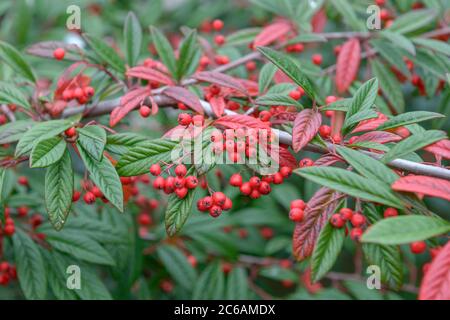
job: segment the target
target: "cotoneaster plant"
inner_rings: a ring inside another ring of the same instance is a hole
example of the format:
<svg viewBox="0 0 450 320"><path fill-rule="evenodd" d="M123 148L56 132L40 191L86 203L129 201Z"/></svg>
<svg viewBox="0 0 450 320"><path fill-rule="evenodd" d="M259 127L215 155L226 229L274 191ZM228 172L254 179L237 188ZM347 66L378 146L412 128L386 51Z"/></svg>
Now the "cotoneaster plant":
<svg viewBox="0 0 450 320"><path fill-rule="evenodd" d="M450 255L448 210L450 198L450 141L447 136L450 89L445 77L449 71L450 31L443 6L434 2L365 1L355 4L345 1L318 1L313 8L307 1L274 1L256 0L244 5L249 22L255 8L263 18L247 29L241 21L237 31L231 17L205 17L201 23L163 33L154 23L145 29L133 11L126 15L121 37L106 40L90 31L77 33L80 44L49 40L28 45L24 52L1 40L0 57L11 71L0 81L0 285L29 299L191 298L198 299L292 298L389 298L450 299ZM378 291L367 290L363 265L379 267L383 289ZM83 288L75 291L65 285L69 264L81 267ZM366 30L365 9L370 3L379 6L380 30ZM53 69L51 79L39 63L50 59ZM99 7L88 6L89 11L98 14Z"/></svg>

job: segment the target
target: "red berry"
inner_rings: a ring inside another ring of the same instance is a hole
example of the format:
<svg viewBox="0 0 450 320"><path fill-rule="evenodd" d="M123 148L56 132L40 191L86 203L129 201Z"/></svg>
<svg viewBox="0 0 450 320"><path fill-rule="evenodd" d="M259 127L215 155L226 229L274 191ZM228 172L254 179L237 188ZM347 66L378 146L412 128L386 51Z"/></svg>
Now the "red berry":
<svg viewBox="0 0 450 320"><path fill-rule="evenodd" d="M213 203L216 205L223 206L226 200L226 195L222 192L214 192L212 195Z"/></svg>
<svg viewBox="0 0 450 320"><path fill-rule="evenodd" d="M359 227L363 225L366 221L365 216L359 213L354 213L352 217L350 221L351 221L351 224L355 227Z"/></svg>
<svg viewBox="0 0 450 320"><path fill-rule="evenodd" d="M284 177L283 179L283 175L279 172L278 172L273 175L273 183L275 184L279 184L283 183Z"/></svg>
<svg viewBox="0 0 450 320"><path fill-rule="evenodd" d="M222 204L222 208L225 212L226 211L232 208L232 203L231 199L227 197L223 205Z"/></svg>
<svg viewBox="0 0 450 320"><path fill-rule="evenodd" d="M197 265L197 260L195 256L191 255L187 256L187 258L188 262L192 265L191 266L195 268Z"/></svg>
<svg viewBox="0 0 450 320"><path fill-rule="evenodd" d="M89 191L97 198L102 198L103 196L103 194L101 190L96 186L95 186Z"/></svg>
<svg viewBox="0 0 450 320"><path fill-rule="evenodd" d="M146 118L151 114L151 108L145 105L143 105L139 108L139 112L141 116L141 117Z"/></svg>
<svg viewBox="0 0 450 320"><path fill-rule="evenodd" d="M161 173L161 169L160 165L156 164L152 164L154 165L151 165L150 170L149 170L152 175L155 176L159 176Z"/></svg>
<svg viewBox="0 0 450 320"><path fill-rule="evenodd" d="M185 182L185 186L189 189L193 189L197 187L198 183L198 179L194 176L187 176Z"/></svg>
<svg viewBox="0 0 450 320"><path fill-rule="evenodd" d="M23 217L27 215L29 210L28 207L24 206L22 206L18 208L17 211L18 215L21 217Z"/></svg>
<svg viewBox="0 0 450 320"><path fill-rule="evenodd" d="M7 118L4 114L0 114L0 125L2 125L6 123L7 122Z"/></svg>
<svg viewBox="0 0 450 320"><path fill-rule="evenodd" d="M272 229L268 227L263 227L260 231L262 237L266 239L269 239L273 237L274 233Z"/></svg>
<svg viewBox="0 0 450 320"><path fill-rule="evenodd" d="M153 187L156 189L163 189L165 185L165 181L163 177L162 176L158 176L153 182Z"/></svg>
<svg viewBox="0 0 450 320"><path fill-rule="evenodd" d="M20 176L18 179L18 183L21 185L26 186L28 185L28 181L27 177L23 176Z"/></svg>
<svg viewBox="0 0 450 320"><path fill-rule="evenodd" d="M339 214L336 213L331 216L330 221L331 225L336 228L342 228L345 224L345 220L343 219L342 218L340 214Z"/></svg>
<svg viewBox="0 0 450 320"><path fill-rule="evenodd" d="M170 176L166 178L164 182L164 192L167 194L169 194L173 192L175 188L175 178L172 176Z"/></svg>
<svg viewBox="0 0 450 320"><path fill-rule="evenodd" d="M220 46L224 44L225 42L225 37L222 35L216 35L214 38L214 42L218 45Z"/></svg>
<svg viewBox="0 0 450 320"><path fill-rule="evenodd" d="M292 168L286 166L282 166L284 167L281 167L279 172L280 172L283 177L285 178L289 177L292 173Z"/></svg>
<svg viewBox="0 0 450 320"><path fill-rule="evenodd" d="M386 218L398 216L398 212L397 209L393 208L387 208L384 212L384 218Z"/></svg>
<svg viewBox="0 0 450 320"><path fill-rule="evenodd" d="M94 95L95 91L93 87L88 86L84 88L84 94L88 97L92 97Z"/></svg>
<svg viewBox="0 0 450 320"><path fill-rule="evenodd" d="M77 99L82 99L84 96L84 92L82 88L79 87L75 89L73 95L74 93L74 97Z"/></svg>
<svg viewBox="0 0 450 320"><path fill-rule="evenodd" d="M299 91L295 90L294 90L290 92L289 95L292 99L297 100L301 98L301 93Z"/></svg>
<svg viewBox="0 0 450 320"><path fill-rule="evenodd" d="M289 217L292 221L299 222L303 220L304 216L304 211L298 208L293 208L295 209L291 209L289 213Z"/></svg>
<svg viewBox="0 0 450 320"><path fill-rule="evenodd" d="M212 22L212 26L214 30L219 31L223 28L224 24L222 20L216 19Z"/></svg>
<svg viewBox="0 0 450 320"><path fill-rule="evenodd" d="M320 133L321 137L325 138L325 139L329 137L331 133L331 127L327 125L322 125L321 127L320 125L319 131L319 135Z"/></svg>
<svg viewBox="0 0 450 320"><path fill-rule="evenodd" d="M152 222L151 216L149 214L145 213L140 213L138 217L138 223L142 226L147 226L151 224Z"/></svg>
<svg viewBox="0 0 450 320"><path fill-rule="evenodd" d="M206 206L205 205L203 197L201 200L200 198L197 202L197 208L199 211L203 211L202 212L207 210Z"/></svg>
<svg viewBox="0 0 450 320"><path fill-rule="evenodd" d="M216 217L220 216L222 212L222 208L221 207L217 205L213 205L209 210L209 212L210 216L215 217Z"/></svg>
<svg viewBox="0 0 450 320"><path fill-rule="evenodd" d="M240 187L240 192L245 195L250 195L251 191L252 193L252 188L249 182L247 182L243 183Z"/></svg>
<svg viewBox="0 0 450 320"><path fill-rule="evenodd" d="M240 187L242 185L243 181L241 174L237 173L231 176L229 181L230 185L236 187Z"/></svg>
<svg viewBox="0 0 450 320"><path fill-rule="evenodd" d="M349 144L354 144L358 138L357 136L352 136L354 137L351 137L348 141Z"/></svg>
<svg viewBox="0 0 450 320"><path fill-rule="evenodd" d="M216 55L215 58L215 62L220 65L224 65L229 63L230 61L228 56L222 55Z"/></svg>
<svg viewBox="0 0 450 320"><path fill-rule="evenodd" d="M360 228L353 228L350 233L350 235L351 239L355 241L359 241L363 233L363 230Z"/></svg>
<svg viewBox="0 0 450 320"><path fill-rule="evenodd" d="M306 207L306 205L304 201L300 199L296 199L296 200L291 201L290 205L290 209L298 208L299 209L304 210Z"/></svg>
<svg viewBox="0 0 450 320"><path fill-rule="evenodd" d="M5 226L3 230L5 235L8 236L12 236L15 232L15 226L12 224L9 224L5 225Z"/></svg>
<svg viewBox="0 0 450 320"><path fill-rule="evenodd" d="M175 177L174 183L174 187L177 189L182 188L185 186L186 179L184 177L180 177L179 176Z"/></svg>
<svg viewBox="0 0 450 320"><path fill-rule="evenodd" d="M383 6L385 4L385 0L375 0L375 3L379 6Z"/></svg>
<svg viewBox="0 0 450 320"><path fill-rule="evenodd" d="M174 171L176 175L180 177L184 177L186 175L187 171L187 169L185 165L181 164L180 164L178 165L177 165Z"/></svg>
<svg viewBox="0 0 450 320"><path fill-rule="evenodd" d="M260 185L258 189L258 190L262 195L266 195L270 193L271 191L271 187L269 183L265 181L261 181Z"/></svg>
<svg viewBox="0 0 450 320"><path fill-rule="evenodd" d="M337 134L334 134L331 138L332 141L336 144L340 144L342 140L341 136L338 132Z"/></svg>
<svg viewBox="0 0 450 320"><path fill-rule="evenodd" d="M54 58L58 60L62 60L64 58L65 54L65 50L62 48L58 48L54 50L53 53Z"/></svg>
<svg viewBox="0 0 450 320"><path fill-rule="evenodd" d="M188 189L185 187L181 187L183 188L179 188L175 190L175 194L181 199L185 198L188 192Z"/></svg>
<svg viewBox="0 0 450 320"><path fill-rule="evenodd" d="M81 192L76 190L73 192L72 201L73 202L77 202L80 198L81 196Z"/></svg>
<svg viewBox="0 0 450 320"><path fill-rule="evenodd" d="M352 219L353 214L353 210L349 208L344 208L340 209L339 213L340 213L342 218L347 221Z"/></svg>
<svg viewBox="0 0 450 320"><path fill-rule="evenodd" d="M77 132L75 127L72 127L68 129L64 132L66 136L70 138L76 136Z"/></svg>
<svg viewBox="0 0 450 320"><path fill-rule="evenodd" d="M8 272L8 271L10 267L9 263L6 261L4 261L0 263L0 272Z"/></svg>
<svg viewBox="0 0 450 320"><path fill-rule="evenodd" d="M206 209L210 209L211 208L213 204L213 200L212 197L208 196L207 196L203 198L203 202L205 206Z"/></svg>
<svg viewBox="0 0 450 320"><path fill-rule="evenodd" d="M259 177L254 176L250 178L249 182L251 187L254 188L258 188L260 185L261 181Z"/></svg>
<svg viewBox="0 0 450 320"><path fill-rule="evenodd" d="M245 66L248 71L250 72L255 70L256 68L256 63L254 61L250 61L248 62L247 62Z"/></svg>
<svg viewBox="0 0 450 320"><path fill-rule="evenodd" d="M419 254L423 253L426 249L427 245L426 244L424 241L415 241L417 242L412 242L410 245L410 249L413 254Z"/></svg>
<svg viewBox="0 0 450 320"><path fill-rule="evenodd" d="M322 63L322 55L320 54L314 54L312 57L312 62L317 65L323 64Z"/></svg>
<svg viewBox="0 0 450 320"><path fill-rule="evenodd" d="M83 198L83 200L84 200L86 204L92 204L94 203L96 198L94 194L91 192L86 192Z"/></svg>
<svg viewBox="0 0 450 320"><path fill-rule="evenodd" d="M260 192L256 189L253 189L250 194L249 197L253 199L257 199L261 196Z"/></svg>
<svg viewBox="0 0 450 320"><path fill-rule="evenodd" d="M120 177L121 184L123 185L127 185L131 183L132 181L130 177ZM148 179L148 176L144 175L141 177L147 177Z"/></svg>
<svg viewBox="0 0 450 320"><path fill-rule="evenodd" d="M269 111L263 110L265 111L261 111L258 116L259 116L260 120L265 122L269 121L272 115Z"/></svg>
<svg viewBox="0 0 450 320"><path fill-rule="evenodd" d="M178 117L178 121L179 125L184 126L188 126L192 121L192 116L186 113L180 113Z"/></svg>
<svg viewBox="0 0 450 320"><path fill-rule="evenodd" d="M299 165L300 168L306 167L313 166L314 163L312 159L308 158L303 158L305 159L300 160Z"/></svg>
<svg viewBox="0 0 450 320"><path fill-rule="evenodd" d="M327 105L337 101L338 99L337 97L333 96L327 96L325 99L326 106Z"/></svg>

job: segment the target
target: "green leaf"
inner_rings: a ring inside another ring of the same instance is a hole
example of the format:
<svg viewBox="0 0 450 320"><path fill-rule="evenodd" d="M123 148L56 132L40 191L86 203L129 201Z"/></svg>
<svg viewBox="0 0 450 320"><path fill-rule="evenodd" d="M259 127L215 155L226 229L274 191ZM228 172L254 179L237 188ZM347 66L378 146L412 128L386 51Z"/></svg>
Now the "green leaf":
<svg viewBox="0 0 450 320"><path fill-rule="evenodd" d="M410 74L410 72L407 67L405 62L403 59L403 52L397 47L393 44L388 43L384 40L380 39L375 39L370 41L370 43L374 48L374 49L378 51L382 58L384 58L390 65L399 70L402 74L406 76Z"/></svg>
<svg viewBox="0 0 450 320"><path fill-rule="evenodd" d="M31 152L30 159L30 168L40 168L47 167L53 164L59 160L63 155L66 148L66 142L60 137L53 137L48 139L40 141L34 146Z"/></svg>
<svg viewBox="0 0 450 320"><path fill-rule="evenodd" d="M425 240L435 236L442 235L450 232L450 223L440 218L436 217L417 215L409 215L407 216L401 216L384 219L369 227L363 235L361 239L362 242L384 244L390 245L407 244L412 242Z"/></svg>
<svg viewBox="0 0 450 320"><path fill-rule="evenodd" d="M6 170L4 168L0 168L0 201L3 201L2 197L3 193L3 188L5 180L6 174ZM0 210L2 209L1 207Z"/></svg>
<svg viewBox="0 0 450 320"><path fill-rule="evenodd" d="M348 290L356 299L361 300L383 300L383 297L379 291L380 290L376 290L370 289L368 288L366 283L360 281L354 280L345 280L343 282L345 286Z"/></svg>
<svg viewBox="0 0 450 320"><path fill-rule="evenodd" d="M7 104L14 104L22 107L29 110L31 109L31 106L27 98L22 92L21 90L9 83L4 82L0 80L0 103Z"/></svg>
<svg viewBox="0 0 450 320"><path fill-rule="evenodd" d="M169 198L165 215L165 223L166 231L169 236L173 236L180 231L182 227L185 223L192 210L192 206L196 189L194 189L189 191L185 198L181 199L175 194L171 194Z"/></svg>
<svg viewBox="0 0 450 320"><path fill-rule="evenodd" d="M274 64L298 85L302 87L309 97L314 100L317 98L313 88L313 86L308 77L301 71L300 67L293 63L290 57L285 55L270 48L264 47L258 47L257 49L267 58Z"/></svg>
<svg viewBox="0 0 450 320"><path fill-rule="evenodd" d="M416 56L412 56L411 59L414 63L416 65L421 67L425 70L430 72L430 73L443 80L446 80L446 73L448 73L449 69L448 65L443 62L439 57L440 54L431 51L427 49L417 48ZM448 57L444 57L447 59L448 61Z"/></svg>
<svg viewBox="0 0 450 320"><path fill-rule="evenodd" d="M337 152L356 170L362 175L370 179L376 180L381 183L390 185L399 178L394 172L385 165L379 161L361 152L345 147L337 146Z"/></svg>
<svg viewBox="0 0 450 320"><path fill-rule="evenodd" d="M370 244L365 243L362 247L363 252L366 259L369 265L375 265L379 266L381 273L381 279L383 282L391 285L398 289L401 287L403 280L403 265L399 248L397 246Z"/></svg>
<svg viewBox="0 0 450 320"><path fill-rule="evenodd" d="M107 138L106 149L110 152L115 153L121 155L125 154L132 147L134 147L146 141L148 141L148 137L132 133L116 133L118 134L108 135Z"/></svg>
<svg viewBox="0 0 450 320"><path fill-rule="evenodd" d="M405 50L413 55L416 53L414 45L411 41L411 40L399 33L392 32L385 30L380 32L380 35L384 38L388 40L395 46L401 48Z"/></svg>
<svg viewBox="0 0 450 320"><path fill-rule="evenodd" d="M350 3L346 0L330 0L331 3L335 9L341 16L343 20L343 22L352 28L356 31L366 31L367 29L362 19L359 19L356 14L355 11Z"/></svg>
<svg viewBox="0 0 450 320"><path fill-rule="evenodd" d="M55 250L69 254L78 259L96 264L114 266L115 262L107 251L99 243L92 239L85 236L80 236L79 232L70 230L65 230L61 232L53 230L47 230L45 234L46 236L46 240L52 247Z"/></svg>
<svg viewBox="0 0 450 320"><path fill-rule="evenodd" d="M348 110L346 114L346 123L350 117L362 111L369 110L374 104L378 91L378 81L376 78L372 78L359 87L353 97L350 105Z"/></svg>
<svg viewBox="0 0 450 320"><path fill-rule="evenodd" d="M225 45L228 46L234 46L248 44L252 42L257 35L261 32L261 28L245 28L229 34L226 38Z"/></svg>
<svg viewBox="0 0 450 320"><path fill-rule="evenodd" d="M436 130L429 130L419 134L414 134L403 140L399 142L394 146L383 156L382 161L386 163L391 161L395 159L406 155L422 148L435 142L446 138L446 134L442 131Z"/></svg>
<svg viewBox="0 0 450 320"><path fill-rule="evenodd" d="M0 41L0 58L7 64L15 71L20 74L33 83L36 82L36 77L33 71L29 65L24 59L19 51L18 51L13 47L9 44L3 41Z"/></svg>
<svg viewBox="0 0 450 320"><path fill-rule="evenodd" d="M33 126L34 122L29 120L18 120L16 121L7 123L1 126L0 127L0 144L6 144L17 141L20 139L23 134Z"/></svg>
<svg viewBox="0 0 450 320"><path fill-rule="evenodd" d="M124 63L122 59L115 50L101 39L95 36L87 34L83 34L83 37L100 59L122 75L125 73L125 67Z"/></svg>
<svg viewBox="0 0 450 320"><path fill-rule="evenodd" d="M179 143L179 142L166 139L156 139L151 141L147 141L132 148L122 157L121 157L116 166L118 174L121 176L135 176L147 173L151 165L162 161L167 162L171 161L171 154L173 150Z"/></svg>
<svg viewBox="0 0 450 320"><path fill-rule="evenodd" d="M43 260L40 251L39 247L26 233L19 229L20 230L16 230L12 238L14 250L14 258L17 269L17 273L19 282L24 295L28 299L46 299L47 283L47 278Z"/></svg>
<svg viewBox="0 0 450 320"><path fill-rule="evenodd" d="M175 57L173 53L173 50L169 42L163 34L155 27L151 26L150 29L152 37L152 40L154 44L159 56L161 60L168 69L170 73L174 76L177 74L177 70Z"/></svg>
<svg viewBox="0 0 450 320"><path fill-rule="evenodd" d="M178 80L188 75L187 72L194 69L195 70L192 66L193 64L197 64L199 60L198 59L194 59L196 55L199 50L199 47L197 37L197 33L195 30L191 30L180 46L179 53L179 57L177 61L177 71L176 76Z"/></svg>
<svg viewBox="0 0 450 320"><path fill-rule="evenodd" d="M309 43L311 42L315 43L320 42L326 42L328 41L327 38L319 34L310 33L308 34L301 34L291 39L286 43L288 44L305 43Z"/></svg>
<svg viewBox="0 0 450 320"><path fill-rule="evenodd" d="M52 137L57 135L61 133L73 125L70 120L51 120L45 122L37 123L21 137L16 147L15 154L16 157L19 157L27 153L33 149L35 145L41 141Z"/></svg>
<svg viewBox="0 0 450 320"><path fill-rule="evenodd" d="M402 203L394 194L390 189L390 187L377 181L357 175L357 174L343 169L332 167L308 167L293 171L297 174L316 183L352 196L366 200L385 204L397 208L403 208Z"/></svg>
<svg viewBox="0 0 450 320"><path fill-rule="evenodd" d="M329 222L321 230L312 255L311 265L312 273L312 278L313 282L317 282L332 268L338 256L342 249L345 238L345 232L344 228L337 228L333 227Z"/></svg>
<svg viewBox="0 0 450 320"><path fill-rule="evenodd" d="M56 230L60 230L65 223L71 207L74 187L74 174L71 159L68 150L64 148L65 151L61 159L57 163L53 164L47 169L45 177L45 202L50 222Z"/></svg>
<svg viewBox="0 0 450 320"><path fill-rule="evenodd" d="M244 268L240 267L234 267L228 276L226 290L226 300L244 300L248 299L248 281L246 272Z"/></svg>
<svg viewBox="0 0 450 320"><path fill-rule="evenodd" d="M180 286L189 291L193 290L193 284L196 283L197 275L195 269L191 266L186 257L179 249L173 246L165 245L157 247L157 253L162 262L164 266L171 276Z"/></svg>
<svg viewBox="0 0 450 320"><path fill-rule="evenodd" d="M123 212L123 191L121 182L116 170L107 157L103 157L101 161L97 161L90 156L78 142L77 144L80 155L86 167L90 174L90 178L99 188L103 194L119 211Z"/></svg>
<svg viewBox="0 0 450 320"><path fill-rule="evenodd" d="M130 67L135 65L139 56L141 48L142 42L142 29L138 19L133 12L129 12L125 21L123 33L124 33L125 47L125 54L127 63Z"/></svg>
<svg viewBox="0 0 450 320"><path fill-rule="evenodd" d="M344 133L352 130L349 128L353 128L362 121L369 119L377 118L378 116L377 112L373 110L362 110L345 119L345 121L343 127Z"/></svg>
<svg viewBox="0 0 450 320"><path fill-rule="evenodd" d="M90 156L99 162L102 158L106 142L106 133L104 129L98 126L90 125L91 126L86 126L82 128L77 129L79 136L77 141Z"/></svg>
<svg viewBox="0 0 450 320"><path fill-rule="evenodd" d="M445 55L450 56L450 46L449 44L445 42L432 39L418 38L414 38L413 41L416 44L434 51L439 52Z"/></svg>
<svg viewBox="0 0 450 320"><path fill-rule="evenodd" d="M198 280L194 285L194 289L192 299L196 300L203 299L222 299L224 294L224 287L225 283L224 274L222 271L220 263L216 260L215 262L209 264L203 271Z"/></svg>
<svg viewBox="0 0 450 320"><path fill-rule="evenodd" d="M386 68L378 59L372 59L371 62L372 70L374 74L378 79L383 93L387 99L393 107L398 113L403 113L405 106L401 85L391 71Z"/></svg>
<svg viewBox="0 0 450 320"><path fill-rule="evenodd" d="M302 105L298 102L290 97L282 94L268 94L261 96L256 99L255 103L259 105L272 106L277 106L281 105L286 106L293 106L298 107L303 109Z"/></svg>
<svg viewBox="0 0 450 320"><path fill-rule="evenodd" d="M426 9L419 10L413 10L400 16L396 18L391 26L386 30L397 33L402 34L408 33L419 29L427 25L431 22L436 18L436 13L434 10Z"/></svg>
<svg viewBox="0 0 450 320"><path fill-rule="evenodd" d="M277 68L274 64L270 63L267 63L261 68L258 80L258 84L259 90L260 93L264 93L267 89L272 81L273 78L277 70Z"/></svg>
<svg viewBox="0 0 450 320"><path fill-rule="evenodd" d="M379 126L376 130L385 130L394 128L424 121L439 118L445 118L445 116L441 114L433 112L423 111L412 111L414 112L409 112L398 115L390 119Z"/></svg>

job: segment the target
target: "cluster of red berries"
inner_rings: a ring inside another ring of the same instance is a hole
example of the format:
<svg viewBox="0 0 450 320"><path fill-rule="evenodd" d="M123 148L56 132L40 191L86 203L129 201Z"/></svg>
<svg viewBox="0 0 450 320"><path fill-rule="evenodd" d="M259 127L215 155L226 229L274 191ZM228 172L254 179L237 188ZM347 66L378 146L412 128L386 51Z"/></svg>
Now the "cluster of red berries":
<svg viewBox="0 0 450 320"><path fill-rule="evenodd" d="M75 86L70 86L70 88L67 88L63 91L62 96L63 100L68 101L66 102L76 99L78 103L83 104L84 104L89 101L90 98L94 95L95 91L93 87L89 86L77 86L73 85Z"/></svg>
<svg viewBox="0 0 450 320"><path fill-rule="evenodd" d="M195 189L199 183L198 178L192 175L186 177L187 169L185 165L181 164L177 165L174 170L175 176L169 176L165 178L161 176L162 170L159 164L153 164L150 168L150 172L153 176L157 176L153 182L153 187L156 189L163 190L167 194L175 193L180 199L185 198L187 194L190 189Z"/></svg>
<svg viewBox="0 0 450 320"><path fill-rule="evenodd" d="M7 262L8 261L4 261L0 263L0 285L5 286L7 286L10 280L13 279L17 279L17 273L15 265L13 265Z"/></svg>
<svg viewBox="0 0 450 320"><path fill-rule="evenodd" d="M363 233L363 230L367 227L366 218L361 212L355 212L349 208L343 208L337 213L335 213L331 216L330 221L331 225L336 228L340 228L344 227L347 221L349 221L353 227L350 233L351 239L355 241L359 241Z"/></svg>
<svg viewBox="0 0 450 320"><path fill-rule="evenodd" d="M303 88L302 87L298 87L294 90L293 90L289 93L289 97L295 100L297 100L301 99L302 96L304 96L305 92Z"/></svg>
<svg viewBox="0 0 450 320"><path fill-rule="evenodd" d="M302 53L300 52L304 51L304 45L301 43L294 43L296 44L291 44L286 46L285 49L286 52L291 53Z"/></svg>
<svg viewBox="0 0 450 320"><path fill-rule="evenodd" d="M0 221L0 236L4 235L8 236L12 236L15 232L15 225L14 221L10 216L11 211L10 208L6 207L4 211L5 224L2 227L2 221ZM19 214L19 216L22 212L22 215L24 211L23 208ZM27 213L29 208L23 207L28 209L26 211ZM22 207L18 209L18 213L19 211Z"/></svg>
<svg viewBox="0 0 450 320"><path fill-rule="evenodd" d="M232 207L232 200L226 196L223 192L217 191L219 192L214 192L211 196L207 196L202 198L197 201L197 207L199 211L204 212L209 212L210 216L215 218L220 216L223 211L229 211Z"/></svg>
<svg viewBox="0 0 450 320"><path fill-rule="evenodd" d="M198 126L202 126L204 123L204 116L202 115L195 115L193 116L187 113L180 113L177 118L179 126L188 126L191 124Z"/></svg>
<svg viewBox="0 0 450 320"><path fill-rule="evenodd" d="M306 203L302 200L301 199L292 200L290 204L289 219L295 222L299 222L303 221L304 217L304 211L306 207Z"/></svg>

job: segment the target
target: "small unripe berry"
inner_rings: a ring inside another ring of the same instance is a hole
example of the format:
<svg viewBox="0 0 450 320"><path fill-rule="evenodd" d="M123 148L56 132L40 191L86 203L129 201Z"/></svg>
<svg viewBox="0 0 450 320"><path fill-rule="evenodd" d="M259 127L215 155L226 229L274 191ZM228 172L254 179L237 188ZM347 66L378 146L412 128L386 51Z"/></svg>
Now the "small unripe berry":
<svg viewBox="0 0 450 320"><path fill-rule="evenodd" d="M423 253L426 249L427 245L426 244L424 241L415 241L417 242L412 242L410 245L410 249L413 254L419 254Z"/></svg>
<svg viewBox="0 0 450 320"><path fill-rule="evenodd" d="M387 208L384 212L384 218L386 218L398 216L398 212L397 209L393 208Z"/></svg>
<svg viewBox="0 0 450 320"><path fill-rule="evenodd" d="M141 116L141 117L146 118L151 114L151 108L145 105L143 105L139 108L139 112Z"/></svg>
<svg viewBox="0 0 450 320"><path fill-rule="evenodd" d="M345 220L343 219L342 218L340 214L339 214L336 213L331 216L330 221L331 225L336 228L342 228L345 224Z"/></svg>
<svg viewBox="0 0 450 320"><path fill-rule="evenodd" d="M292 209L291 209L289 213L289 217L292 221L299 222L303 220L304 216L304 211L300 209L296 208Z"/></svg>
<svg viewBox="0 0 450 320"><path fill-rule="evenodd" d="M56 60L62 60L64 58L65 54L65 50L62 48L58 48L53 51L53 55Z"/></svg>

